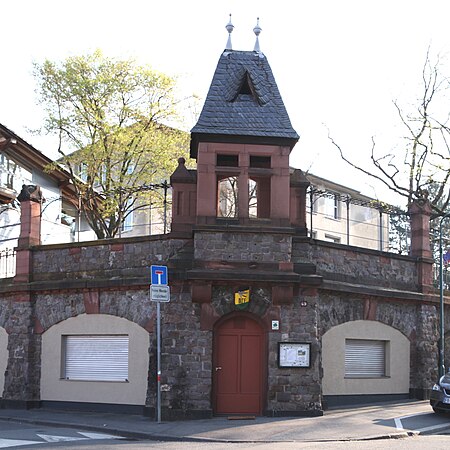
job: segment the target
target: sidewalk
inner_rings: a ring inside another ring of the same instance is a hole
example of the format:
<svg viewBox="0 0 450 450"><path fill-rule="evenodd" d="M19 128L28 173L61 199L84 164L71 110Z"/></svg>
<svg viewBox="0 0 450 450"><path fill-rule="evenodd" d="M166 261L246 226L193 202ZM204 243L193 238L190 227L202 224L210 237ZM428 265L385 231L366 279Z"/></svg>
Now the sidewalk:
<svg viewBox="0 0 450 450"><path fill-rule="evenodd" d="M378 404L372 406L356 407L326 411L323 417L305 418L278 418L258 417L254 419L230 420L226 417L221 417L203 420L156 423L153 419L141 416L99 413L71 412L41 409L29 410L0 410L0 420L29 423L39 425L62 426L119 435L130 438L167 441L254 442L311 441L338 441L375 439L395 437L405 437L413 433L408 430L397 430L394 418L430 413L429 401L417 401L411 400L402 402Z"/></svg>

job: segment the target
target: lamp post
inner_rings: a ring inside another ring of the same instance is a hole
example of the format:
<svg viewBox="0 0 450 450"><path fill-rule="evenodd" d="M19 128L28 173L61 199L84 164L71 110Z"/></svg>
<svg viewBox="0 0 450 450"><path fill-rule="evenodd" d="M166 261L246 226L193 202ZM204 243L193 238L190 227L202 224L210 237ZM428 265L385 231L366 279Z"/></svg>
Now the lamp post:
<svg viewBox="0 0 450 450"><path fill-rule="evenodd" d="M439 275L440 301L440 332L439 355L439 364L438 368L439 374L439 378L445 374L444 345L444 334L445 330L444 325L444 297L443 293L444 289L443 270L443 259L442 236L442 227L444 219L450 217L450 212L442 216L440 221L439 230L439 254L440 258Z"/></svg>

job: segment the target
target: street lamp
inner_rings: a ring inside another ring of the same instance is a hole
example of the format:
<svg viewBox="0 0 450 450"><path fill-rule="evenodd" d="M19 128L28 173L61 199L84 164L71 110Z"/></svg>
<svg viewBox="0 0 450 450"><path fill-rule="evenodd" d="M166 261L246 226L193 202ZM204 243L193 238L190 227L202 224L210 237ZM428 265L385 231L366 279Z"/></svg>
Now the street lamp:
<svg viewBox="0 0 450 450"><path fill-rule="evenodd" d="M450 217L450 212L442 216L440 221L439 230L439 252L440 258L439 277L440 299L440 333L439 356L439 364L438 368L439 374L439 378L445 374L444 347L444 331L445 333L444 324L444 299L443 292L444 288L443 277L443 259L442 236L442 227L444 219Z"/></svg>

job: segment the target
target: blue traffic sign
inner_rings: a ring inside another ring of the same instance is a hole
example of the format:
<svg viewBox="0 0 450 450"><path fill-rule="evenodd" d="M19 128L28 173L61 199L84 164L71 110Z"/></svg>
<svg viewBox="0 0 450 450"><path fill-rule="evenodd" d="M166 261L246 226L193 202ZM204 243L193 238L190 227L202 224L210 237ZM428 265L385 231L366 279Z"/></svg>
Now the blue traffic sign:
<svg viewBox="0 0 450 450"><path fill-rule="evenodd" d="M151 284L154 285L167 285L168 283L168 273L167 266L160 266L152 265L151 268Z"/></svg>

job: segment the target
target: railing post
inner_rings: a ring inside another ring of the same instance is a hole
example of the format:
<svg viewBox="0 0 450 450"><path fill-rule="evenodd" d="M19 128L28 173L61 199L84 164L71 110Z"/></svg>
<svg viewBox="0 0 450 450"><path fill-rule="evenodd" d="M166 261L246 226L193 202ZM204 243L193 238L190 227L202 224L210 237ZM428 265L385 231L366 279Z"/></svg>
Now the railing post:
<svg viewBox="0 0 450 450"><path fill-rule="evenodd" d="M382 251L383 251L383 212L381 208L379 210L379 250Z"/></svg>
<svg viewBox="0 0 450 450"><path fill-rule="evenodd" d="M444 296L443 294L444 290L443 267L443 257L442 234L442 227L444 220L450 217L450 212L442 216L440 220L439 229L439 262L440 260L439 269L439 281L440 303L440 323L439 358L439 364L438 366L439 378L445 374L445 358L444 354L445 338L444 310Z"/></svg>
<svg viewBox="0 0 450 450"><path fill-rule="evenodd" d="M309 192L310 198L310 236L312 239L313 235L313 211L314 205L313 203L314 199L314 195L313 188L311 187Z"/></svg>
<svg viewBox="0 0 450 450"><path fill-rule="evenodd" d="M347 240L347 245L350 245L350 209L351 197L348 195L346 199L346 218L347 224L346 222Z"/></svg>
<svg viewBox="0 0 450 450"><path fill-rule="evenodd" d="M167 198L168 184L166 179L163 184L164 192L164 234L168 233L167 232Z"/></svg>

